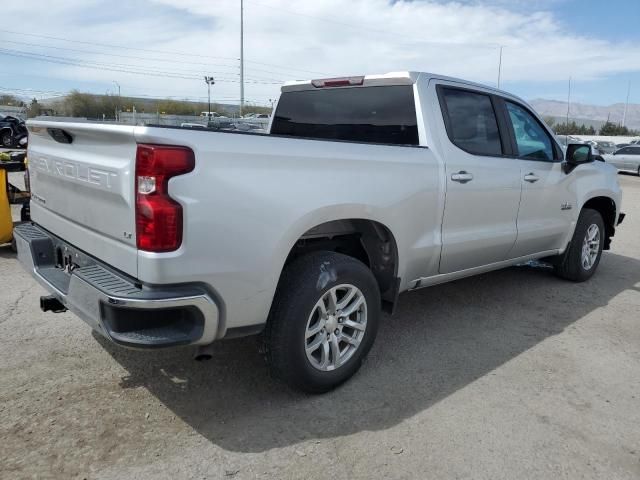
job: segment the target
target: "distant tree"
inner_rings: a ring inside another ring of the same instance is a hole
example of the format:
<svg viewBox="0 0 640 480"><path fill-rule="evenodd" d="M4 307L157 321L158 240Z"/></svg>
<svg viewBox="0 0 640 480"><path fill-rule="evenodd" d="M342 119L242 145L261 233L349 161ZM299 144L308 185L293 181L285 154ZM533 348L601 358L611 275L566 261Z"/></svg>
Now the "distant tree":
<svg viewBox="0 0 640 480"><path fill-rule="evenodd" d="M36 117L37 116L41 114L41 107L36 98L33 98L28 108L27 109L27 114L28 118Z"/></svg>
<svg viewBox="0 0 640 480"><path fill-rule="evenodd" d="M157 111L161 113L177 115L200 115L201 112L207 111L209 105L205 103L197 103L181 100L165 99L157 102L156 107ZM211 111L219 113L222 115L227 113L224 107L216 103L211 103Z"/></svg>
<svg viewBox="0 0 640 480"><path fill-rule="evenodd" d="M64 100L61 107L64 115L75 117L98 118L102 112L100 112L101 109L98 104L94 95L82 93L74 89Z"/></svg>
<svg viewBox="0 0 640 480"><path fill-rule="evenodd" d="M592 125L588 127L584 124L579 125L574 121L573 121L567 125L566 123L557 124L553 127L557 135L595 135L596 131Z"/></svg>
<svg viewBox="0 0 640 480"><path fill-rule="evenodd" d="M272 108L268 107L253 105L245 105L243 109L243 115L250 114L250 113L261 114L266 114L270 115L271 113L271 109Z"/></svg>
<svg viewBox="0 0 640 480"><path fill-rule="evenodd" d="M553 129L555 124L555 119L551 116L546 116L542 118L546 124L549 128Z"/></svg>
<svg viewBox="0 0 640 480"><path fill-rule="evenodd" d="M605 136L631 136L638 135L638 131L631 130L625 126L623 126L607 121L601 128L599 134Z"/></svg>
<svg viewBox="0 0 640 480"><path fill-rule="evenodd" d="M15 106L23 107L24 106L24 102L17 97L13 95L5 94L1 95L0 96L0 105Z"/></svg>
<svg viewBox="0 0 640 480"><path fill-rule="evenodd" d="M115 119L116 111L131 112L135 109L139 113L155 113L181 115L199 115L208 109L207 103L184 100L167 99L161 100L143 100L113 95L95 95L74 90L56 105L56 112L66 116L79 117L85 117L91 119ZM230 115L229 110L220 104L212 103L211 110L223 115ZM270 109L263 107L251 107L245 112L269 113Z"/></svg>

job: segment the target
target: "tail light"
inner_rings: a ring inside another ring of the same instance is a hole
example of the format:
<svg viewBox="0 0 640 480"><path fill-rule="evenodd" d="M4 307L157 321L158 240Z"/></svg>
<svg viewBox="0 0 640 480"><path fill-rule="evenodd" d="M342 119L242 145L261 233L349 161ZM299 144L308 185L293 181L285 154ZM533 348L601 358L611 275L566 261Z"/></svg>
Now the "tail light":
<svg viewBox="0 0 640 480"><path fill-rule="evenodd" d="M182 243L183 221L182 209L181 205L170 197L168 191L168 185L170 178L187 173L193 170L195 165L194 152L187 147L141 144L137 146L136 161L136 236L138 249L153 252L166 252L178 249Z"/></svg>

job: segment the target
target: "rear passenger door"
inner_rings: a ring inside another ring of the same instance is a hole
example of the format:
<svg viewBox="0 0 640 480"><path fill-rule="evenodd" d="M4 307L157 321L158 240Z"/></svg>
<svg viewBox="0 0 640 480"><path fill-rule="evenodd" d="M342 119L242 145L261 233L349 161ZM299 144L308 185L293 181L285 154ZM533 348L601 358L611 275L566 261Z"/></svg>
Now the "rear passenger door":
<svg viewBox="0 0 640 480"><path fill-rule="evenodd" d="M580 208L575 203L576 196L573 183L575 176L567 175L562 169L562 151L539 119L524 105L509 99L500 99L498 103L507 118L513 149L519 165L522 185L522 193L517 222L518 235L516 243L509 256L514 258L566 247L567 233L572 230L571 226L574 214L571 209Z"/></svg>
<svg viewBox="0 0 640 480"><path fill-rule="evenodd" d="M446 193L444 214L442 226L442 250L440 264L440 273L449 273L499 262L506 259L516 240L517 234L516 223L521 190L520 167L517 160L509 156L510 144L504 122L497 114L496 97L480 89L469 89L458 85L454 82L438 82L436 89L444 123L442 135L438 135L446 172Z"/></svg>

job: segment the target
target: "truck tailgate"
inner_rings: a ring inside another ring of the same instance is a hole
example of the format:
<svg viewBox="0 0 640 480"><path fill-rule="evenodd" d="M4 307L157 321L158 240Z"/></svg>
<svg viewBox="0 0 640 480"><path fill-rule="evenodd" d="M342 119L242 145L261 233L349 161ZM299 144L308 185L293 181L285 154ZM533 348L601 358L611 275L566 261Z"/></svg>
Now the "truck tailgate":
<svg viewBox="0 0 640 480"><path fill-rule="evenodd" d="M73 123L35 120L28 123L29 133L28 158L32 192L31 213L33 221L83 251L132 276L137 276L137 261L134 184L136 145L133 126L86 123Z"/></svg>

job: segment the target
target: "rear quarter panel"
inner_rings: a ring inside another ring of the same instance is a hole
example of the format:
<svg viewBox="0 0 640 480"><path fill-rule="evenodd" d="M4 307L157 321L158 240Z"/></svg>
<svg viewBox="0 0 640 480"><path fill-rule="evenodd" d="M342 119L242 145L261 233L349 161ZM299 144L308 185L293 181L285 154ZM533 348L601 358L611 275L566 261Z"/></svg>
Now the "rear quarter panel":
<svg viewBox="0 0 640 480"><path fill-rule="evenodd" d="M258 324L265 321L285 261L292 247L301 235L311 228L328 221L351 218L370 219L386 225L394 235L399 251L399 272L405 288L408 281L419 277L437 265L440 249L440 224L443 206L440 191L442 165L428 148L406 147L295 139L263 135L249 135L138 127L136 133L137 142L185 145L195 150L196 166L193 172L170 180L170 194L184 206L185 226L183 245L178 251L168 254L138 253L138 271L141 281L153 283L205 282L222 304L221 336L226 328Z"/></svg>

